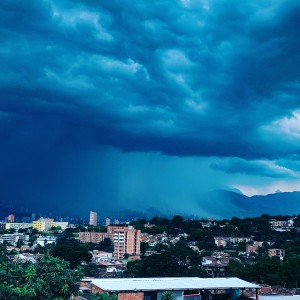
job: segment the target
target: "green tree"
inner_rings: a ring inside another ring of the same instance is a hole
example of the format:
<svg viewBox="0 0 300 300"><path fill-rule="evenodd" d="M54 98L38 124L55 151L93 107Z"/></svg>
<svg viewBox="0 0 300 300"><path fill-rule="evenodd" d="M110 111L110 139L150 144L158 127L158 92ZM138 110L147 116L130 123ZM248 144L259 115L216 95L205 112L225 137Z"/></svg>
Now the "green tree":
<svg viewBox="0 0 300 300"><path fill-rule="evenodd" d="M116 294L109 295L105 293L101 294L99 293L95 293L97 294L91 294L90 296L90 300L117 300L118 298Z"/></svg>
<svg viewBox="0 0 300 300"><path fill-rule="evenodd" d="M113 252L114 248L113 244L110 238L103 238L105 239L95 246L93 243L93 248L97 250L109 252Z"/></svg>
<svg viewBox="0 0 300 300"><path fill-rule="evenodd" d="M86 263L90 261L92 256L89 252L89 251L88 247L84 244L82 244L75 240L60 240L53 248L51 252L53 256L57 257L69 262L71 268L75 268L81 264L82 262L86 262Z"/></svg>
<svg viewBox="0 0 300 300"><path fill-rule="evenodd" d="M0 299L5 300L45 300L49 299L56 300L69 300L72 294L77 295L79 287L78 283L82 275L81 270L71 270L68 263L57 258L46 255L39 258L35 264L27 262L25 263L18 261L14 263L9 262L6 257L2 257L0 263Z"/></svg>
<svg viewBox="0 0 300 300"><path fill-rule="evenodd" d="M179 241L176 245L169 248L162 249L160 253L144 257L140 261L128 262L126 269L123 276L130 277L149 277L186 276L204 276L201 266L201 258L199 254L186 245L186 241Z"/></svg>
<svg viewBox="0 0 300 300"><path fill-rule="evenodd" d="M95 263L90 263L83 266L83 272L85 276L89 277L93 277L98 278L99 276L99 269Z"/></svg>

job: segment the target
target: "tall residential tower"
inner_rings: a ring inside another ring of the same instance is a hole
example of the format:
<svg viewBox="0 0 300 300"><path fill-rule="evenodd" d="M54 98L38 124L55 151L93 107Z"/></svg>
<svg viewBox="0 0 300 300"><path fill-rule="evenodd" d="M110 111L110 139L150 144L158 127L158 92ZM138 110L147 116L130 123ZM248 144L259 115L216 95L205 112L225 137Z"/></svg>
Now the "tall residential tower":
<svg viewBox="0 0 300 300"><path fill-rule="evenodd" d="M107 228L107 232L112 241L114 245L114 258L117 259L123 259L125 254L134 255L140 255L140 236L141 232L140 230L136 230L131 226L127 227L121 226L108 226Z"/></svg>
<svg viewBox="0 0 300 300"><path fill-rule="evenodd" d="M98 223L97 220L98 219L97 212L90 211L89 225L96 226L97 226Z"/></svg>

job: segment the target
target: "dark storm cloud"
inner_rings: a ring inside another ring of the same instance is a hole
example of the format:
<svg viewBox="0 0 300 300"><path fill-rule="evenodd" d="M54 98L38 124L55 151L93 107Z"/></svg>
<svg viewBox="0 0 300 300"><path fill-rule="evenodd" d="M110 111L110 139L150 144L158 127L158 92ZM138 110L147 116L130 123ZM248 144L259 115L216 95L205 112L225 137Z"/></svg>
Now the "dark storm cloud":
<svg viewBox="0 0 300 300"><path fill-rule="evenodd" d="M43 120L44 116L55 121L61 120L61 135L69 134L81 141L81 131L88 132L90 143L111 144L125 150L155 150L174 155L202 155L233 156L253 158L286 155L299 150L298 144L288 143L281 150L273 139L266 141L266 133L262 133L261 129L299 109L299 43L298 34L300 6L298 1L262 1L258 3L251 1L176 1L171 5L169 1L140 2L124 1L111 1L104 3L97 1L1 1L1 12L1 110L18 118L29 119L28 127Z"/></svg>
<svg viewBox="0 0 300 300"><path fill-rule="evenodd" d="M113 146L125 152L141 152L154 151L173 156L224 157L225 161L212 163L211 168L231 173L259 174L268 177L294 177L291 166L300 154L300 107L299 103L300 85L299 81L300 43L298 36L300 5L299 1L277 1L273 0L253 1L196 1L192 0L172 1L132 1L126 0L96 1L46 0L20 1L2 0L0 4L0 129L1 197L8 198L17 185L20 189L13 194L23 201L34 190L36 199L47 192L48 199L60 197L64 190L68 193L68 175L73 183L83 178L73 175L74 165L89 153L106 146ZM111 169L107 166L97 177L101 182L111 175ZM80 168L86 172L91 159L84 159ZM285 162L279 166L271 161L281 160ZM118 198L107 192L105 198ZM89 197L94 198L101 185ZM57 186L54 192L50 185ZM85 187L94 185L89 182Z"/></svg>

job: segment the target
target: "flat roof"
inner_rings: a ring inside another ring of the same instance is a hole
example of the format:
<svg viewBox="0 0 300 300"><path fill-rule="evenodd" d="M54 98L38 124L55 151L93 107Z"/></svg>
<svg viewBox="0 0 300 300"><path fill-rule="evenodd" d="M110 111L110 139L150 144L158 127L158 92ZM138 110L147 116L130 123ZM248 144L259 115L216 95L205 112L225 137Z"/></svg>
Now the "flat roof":
<svg viewBox="0 0 300 300"><path fill-rule="evenodd" d="M167 278L133 278L93 279L91 280L92 284L100 288L105 291L117 292L134 291L147 291L170 290L187 290L210 289L231 289L229 288L238 289L260 289L260 286L240 279L235 277L227 278L210 278L188 277L169 277Z"/></svg>

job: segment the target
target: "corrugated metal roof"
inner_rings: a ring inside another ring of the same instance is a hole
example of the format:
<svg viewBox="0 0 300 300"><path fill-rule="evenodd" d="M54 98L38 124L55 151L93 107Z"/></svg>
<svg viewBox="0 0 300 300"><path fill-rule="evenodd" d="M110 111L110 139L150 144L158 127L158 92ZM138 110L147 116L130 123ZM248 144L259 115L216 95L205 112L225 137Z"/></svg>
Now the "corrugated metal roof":
<svg viewBox="0 0 300 300"><path fill-rule="evenodd" d="M92 283L100 288L105 291L110 291L114 292L123 291L141 291L174 290L206 289L227 289L234 288L238 289L247 288L260 288L260 286L240 279L235 277L229 278L210 278L188 277L177 277L173 278L137 278L103 279L93 279Z"/></svg>

